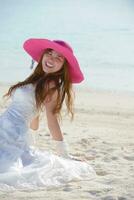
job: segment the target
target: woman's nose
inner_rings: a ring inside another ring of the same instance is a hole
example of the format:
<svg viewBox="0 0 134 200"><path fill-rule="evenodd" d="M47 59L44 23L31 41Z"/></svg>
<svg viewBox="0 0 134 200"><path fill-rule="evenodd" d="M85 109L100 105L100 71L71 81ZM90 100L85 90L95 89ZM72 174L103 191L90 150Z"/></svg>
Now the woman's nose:
<svg viewBox="0 0 134 200"><path fill-rule="evenodd" d="M54 62L56 57L55 55L51 55L49 59L51 62Z"/></svg>
<svg viewBox="0 0 134 200"><path fill-rule="evenodd" d="M49 57L47 61L52 65L54 64L54 59L51 55L50 59Z"/></svg>

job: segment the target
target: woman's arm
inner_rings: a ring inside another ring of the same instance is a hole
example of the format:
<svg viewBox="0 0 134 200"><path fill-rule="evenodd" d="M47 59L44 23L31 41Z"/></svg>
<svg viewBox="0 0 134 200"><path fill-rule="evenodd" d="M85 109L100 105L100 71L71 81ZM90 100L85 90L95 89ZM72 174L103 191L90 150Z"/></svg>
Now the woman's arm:
<svg viewBox="0 0 134 200"><path fill-rule="evenodd" d="M68 144L64 141L62 133L55 113L54 115L53 112L52 113L54 106L55 108L56 103L56 99L58 94L56 93L55 93L52 98L51 101L45 103L46 112L48 124L48 127L52 136L53 140L53 144L55 147L56 151L58 155L63 157L65 158L72 159L78 161L83 161L80 159L78 159L72 156L68 153Z"/></svg>
<svg viewBox="0 0 134 200"><path fill-rule="evenodd" d="M30 123L30 128L33 130L37 130L39 127L39 115L35 117L35 119L34 117Z"/></svg>
<svg viewBox="0 0 134 200"><path fill-rule="evenodd" d="M56 101L58 93L56 92L55 92L52 97L50 101L49 102L45 102L46 113L48 126L49 129L53 139L58 141L62 141L63 140L63 136L58 122L56 114L53 113L53 110L56 104Z"/></svg>
<svg viewBox="0 0 134 200"><path fill-rule="evenodd" d="M58 122L56 115L49 111L48 110L47 108L46 115L47 115L48 127L52 136L53 139L55 140L62 141L63 140L63 136Z"/></svg>
<svg viewBox="0 0 134 200"><path fill-rule="evenodd" d="M69 158L67 143L64 141L62 133L58 122L56 114L53 113L53 108L54 108L56 103L54 95L52 99L50 102L45 103L46 113L47 117L48 127L49 129L53 140L52 141L52 145L54 146L57 153L57 155L61 156L65 158Z"/></svg>

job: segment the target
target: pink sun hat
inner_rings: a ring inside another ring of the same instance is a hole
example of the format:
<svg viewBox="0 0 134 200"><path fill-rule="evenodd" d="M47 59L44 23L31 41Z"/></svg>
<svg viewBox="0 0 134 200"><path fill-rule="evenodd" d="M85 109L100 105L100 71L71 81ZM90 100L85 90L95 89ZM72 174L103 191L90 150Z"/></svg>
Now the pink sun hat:
<svg viewBox="0 0 134 200"><path fill-rule="evenodd" d="M69 64L68 68L72 84L73 83L79 83L83 81L84 80L84 76L81 70L78 62L76 58L73 53L73 51L69 44L68 45L65 41L59 40L54 40L52 41L47 39L35 38L30 38L24 42L23 47L28 54L32 57L32 59L38 62L40 62L39 61L44 50L49 48L54 50L61 54L65 57Z"/></svg>

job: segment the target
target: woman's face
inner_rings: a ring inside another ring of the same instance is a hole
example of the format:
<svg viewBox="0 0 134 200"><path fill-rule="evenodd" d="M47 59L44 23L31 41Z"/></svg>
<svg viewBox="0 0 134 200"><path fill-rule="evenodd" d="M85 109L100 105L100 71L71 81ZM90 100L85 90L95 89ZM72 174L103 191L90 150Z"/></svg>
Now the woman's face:
<svg viewBox="0 0 134 200"><path fill-rule="evenodd" d="M53 50L47 50L44 54L42 60L42 67L44 72L47 73L53 73L59 71L62 67L65 61L65 58L59 53Z"/></svg>

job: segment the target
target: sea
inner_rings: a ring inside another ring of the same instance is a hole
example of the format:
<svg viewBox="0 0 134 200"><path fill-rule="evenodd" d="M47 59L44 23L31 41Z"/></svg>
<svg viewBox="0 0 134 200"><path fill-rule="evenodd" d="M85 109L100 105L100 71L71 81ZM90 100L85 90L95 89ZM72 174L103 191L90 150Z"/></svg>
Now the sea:
<svg viewBox="0 0 134 200"><path fill-rule="evenodd" d="M73 48L74 53L78 60L84 74L85 80L80 84L80 87L86 87L90 89L95 89L128 92L134 92L134 0L48 0L4 0L0 0L0 76L0 83L12 83L24 80L28 76L33 72L30 68L31 60L30 56L24 51L23 46L24 41L29 38L46 38L51 40L56 39L66 40Z"/></svg>

